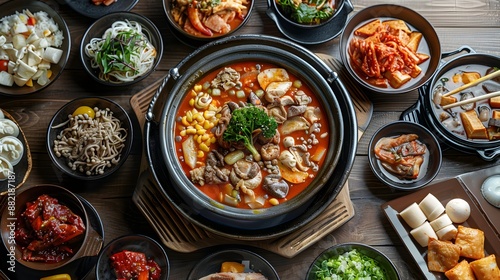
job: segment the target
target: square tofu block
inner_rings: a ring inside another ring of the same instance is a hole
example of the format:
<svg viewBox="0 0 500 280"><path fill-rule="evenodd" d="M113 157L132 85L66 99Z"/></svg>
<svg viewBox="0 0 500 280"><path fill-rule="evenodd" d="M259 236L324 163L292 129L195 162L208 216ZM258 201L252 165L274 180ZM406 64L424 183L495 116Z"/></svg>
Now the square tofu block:
<svg viewBox="0 0 500 280"><path fill-rule="evenodd" d="M368 37L374 34L381 25L381 21L380 19L376 19L364 25L356 30L355 30L354 34L359 36Z"/></svg>
<svg viewBox="0 0 500 280"><path fill-rule="evenodd" d="M429 271L441 272L445 272L450 269L451 269L457 265L460 257L460 247L448 241L442 241L434 239L430 239L428 246L427 259L428 267Z"/></svg>
<svg viewBox="0 0 500 280"><path fill-rule="evenodd" d="M451 269L445 272L445 276L450 280L475 280L475 278L472 269L469 264L467 260L462 260L461 262Z"/></svg>
<svg viewBox="0 0 500 280"><path fill-rule="evenodd" d="M488 134L486 128L483 124L479 119L475 110L470 110L472 111L461 112L460 115L464 129L466 133L468 138L473 139L488 139Z"/></svg>
<svg viewBox="0 0 500 280"><path fill-rule="evenodd" d="M484 233L482 230L466 227L459 224L457 236L455 242L456 245L460 246L461 250L460 252L460 256L473 259L479 259L485 257L484 250Z"/></svg>

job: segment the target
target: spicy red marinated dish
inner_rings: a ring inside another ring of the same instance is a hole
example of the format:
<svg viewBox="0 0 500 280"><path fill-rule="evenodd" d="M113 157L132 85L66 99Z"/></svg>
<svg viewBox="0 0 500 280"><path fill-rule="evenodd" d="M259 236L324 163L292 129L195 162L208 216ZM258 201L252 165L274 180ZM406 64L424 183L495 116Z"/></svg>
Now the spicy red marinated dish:
<svg viewBox="0 0 500 280"><path fill-rule="evenodd" d="M59 203L57 199L45 194L40 196L34 201L26 203L26 209L21 213L17 219L17 225L15 233L15 240L22 252L22 259L28 261L52 263L56 263L64 260L74 255L81 244L81 240L85 231L85 226L82 218L74 213L66 206Z"/></svg>
<svg viewBox="0 0 500 280"><path fill-rule="evenodd" d="M117 280L156 280L160 279L161 269L159 265L152 259L148 259L144 253L125 250L114 254L110 258L111 260L113 269L114 269Z"/></svg>
<svg viewBox="0 0 500 280"><path fill-rule="evenodd" d="M374 152L376 156L381 162L382 166L388 171L394 174L400 178L409 179L416 179L420 172L420 168L424 161L424 154L426 153L427 149L426 145L418 141L418 135L414 134L406 134L396 137L385 137L380 139L376 144L374 148Z"/></svg>
<svg viewBox="0 0 500 280"><path fill-rule="evenodd" d="M384 21L376 19L355 30L354 35L349 44L348 53L353 70L366 82L376 87L385 88L391 87L396 89L401 87L412 79L417 77L424 71L419 65L428 60L430 56L418 51L423 37L422 33L416 31L412 31L404 21L400 20L388 20Z"/></svg>
<svg viewBox="0 0 500 280"><path fill-rule="evenodd" d="M185 174L201 191L214 200L235 207L248 209L265 208L277 205L294 197L300 193L313 182L325 159L329 144L329 124L320 101L306 84L287 70L268 63L248 62L237 62L216 70L202 78L188 93L181 103L177 116L175 131L176 151Z"/></svg>
<svg viewBox="0 0 500 280"><path fill-rule="evenodd" d="M184 0L171 0L171 14L175 22L188 34L198 37L214 37L226 34L238 27L242 23L249 11L251 0L194 0L190 1Z"/></svg>

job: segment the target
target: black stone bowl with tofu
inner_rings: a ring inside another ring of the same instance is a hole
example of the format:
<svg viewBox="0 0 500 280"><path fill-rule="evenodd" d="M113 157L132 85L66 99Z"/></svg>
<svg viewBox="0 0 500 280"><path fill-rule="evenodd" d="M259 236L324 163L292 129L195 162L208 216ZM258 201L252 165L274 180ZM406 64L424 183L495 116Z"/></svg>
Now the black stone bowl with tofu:
<svg viewBox="0 0 500 280"><path fill-rule="evenodd" d="M500 97L494 95L500 95L500 78L487 79L483 81L482 77L499 70L500 57L492 55L475 53L470 47L465 46L449 55L459 53L454 58L450 59L440 67L431 81L419 89L419 99L416 104L409 108L401 115L402 119L418 122L429 128L442 144L468 154L475 154L484 160L490 161L496 159L500 154ZM455 89L459 89L466 84L470 86L456 93L450 92ZM477 85L472 84L481 78Z"/></svg>
<svg viewBox="0 0 500 280"><path fill-rule="evenodd" d="M423 16L412 10L405 7L389 4L369 6L355 14L348 22L340 39L340 55L343 63L354 80L370 92L382 94L401 94L410 92L417 89L431 79L433 75L438 68L441 60L441 48L439 39L433 27ZM374 54L370 58L366 54Z"/></svg>

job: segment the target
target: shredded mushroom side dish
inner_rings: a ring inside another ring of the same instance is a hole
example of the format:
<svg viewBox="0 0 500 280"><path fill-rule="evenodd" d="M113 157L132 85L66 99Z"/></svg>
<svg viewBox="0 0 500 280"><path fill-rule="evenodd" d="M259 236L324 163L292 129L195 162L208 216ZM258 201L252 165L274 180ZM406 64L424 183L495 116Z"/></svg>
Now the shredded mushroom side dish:
<svg viewBox="0 0 500 280"><path fill-rule="evenodd" d="M151 36L147 30L141 26L138 22L125 20L127 21L115 21L110 28L105 31L101 38L92 38L89 43L85 46L85 53L91 60L91 67L99 70L99 79L113 83L122 83L132 81L139 77L144 75L153 68L155 59L157 55L157 51L150 41Z"/></svg>
<svg viewBox="0 0 500 280"><path fill-rule="evenodd" d="M110 168L115 165L120 161L122 151L125 146L127 131L122 126L120 120L113 116L113 113L109 108L103 109L95 108L93 109L95 116L91 113L69 115L68 120L51 128L55 129L66 126L58 135L53 147L56 157L65 157L68 161L68 166L72 169L83 173L90 176L103 174L107 168Z"/></svg>

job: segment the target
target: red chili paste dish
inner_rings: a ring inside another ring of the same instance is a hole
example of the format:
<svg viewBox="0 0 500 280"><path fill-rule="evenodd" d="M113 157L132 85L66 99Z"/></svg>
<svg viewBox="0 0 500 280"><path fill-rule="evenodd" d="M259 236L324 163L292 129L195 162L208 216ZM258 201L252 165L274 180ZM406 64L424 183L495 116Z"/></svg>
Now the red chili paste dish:
<svg viewBox="0 0 500 280"><path fill-rule="evenodd" d="M15 235L15 240L22 252L22 259L26 261L52 263L56 263L67 259L74 255L81 244L86 228L81 217L75 214L66 206L60 204L56 198L44 194L39 196L35 201L26 203L26 209L18 214Z"/></svg>
<svg viewBox="0 0 500 280"><path fill-rule="evenodd" d="M119 280L159 280L161 273L161 269L159 265L152 259L148 259L144 253L125 250L114 254L110 258L112 262L112 266L115 272L116 278Z"/></svg>

